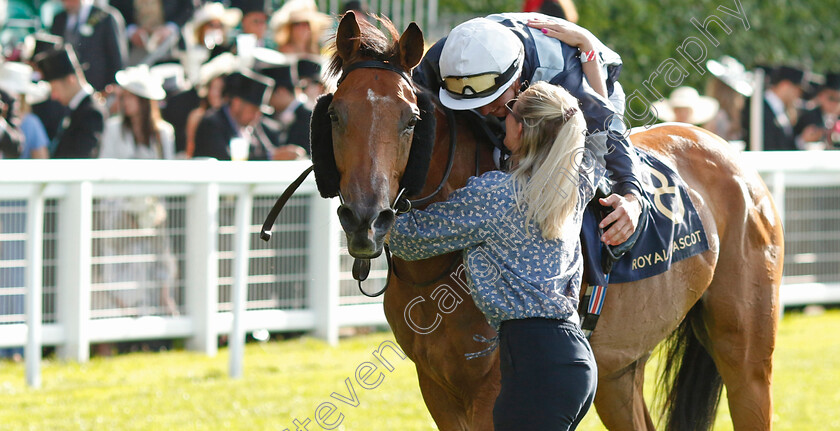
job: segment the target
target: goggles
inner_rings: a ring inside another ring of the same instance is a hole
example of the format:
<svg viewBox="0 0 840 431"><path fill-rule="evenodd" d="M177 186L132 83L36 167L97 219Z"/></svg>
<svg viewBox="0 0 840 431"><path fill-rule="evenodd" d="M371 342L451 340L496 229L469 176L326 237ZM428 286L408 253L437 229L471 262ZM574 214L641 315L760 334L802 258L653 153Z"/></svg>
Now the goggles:
<svg viewBox="0 0 840 431"><path fill-rule="evenodd" d="M496 92L499 88L510 80L517 71L522 58L519 58L511 64L507 70L500 74L495 72L461 77L452 76L443 78L441 85L455 99L470 99L486 97Z"/></svg>

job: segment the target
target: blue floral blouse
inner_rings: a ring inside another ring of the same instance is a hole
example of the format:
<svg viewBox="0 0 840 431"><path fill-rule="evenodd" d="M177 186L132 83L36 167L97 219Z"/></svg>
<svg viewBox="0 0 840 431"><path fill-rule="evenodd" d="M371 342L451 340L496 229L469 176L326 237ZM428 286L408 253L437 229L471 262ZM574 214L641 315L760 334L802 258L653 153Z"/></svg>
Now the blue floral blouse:
<svg viewBox="0 0 840 431"><path fill-rule="evenodd" d="M594 179L603 175L603 168L597 165L595 170L580 173L579 198L576 212L557 240L544 240L537 224L531 219L526 227L525 208L520 209L516 206L511 175L500 171L490 171L478 177L471 177L466 186L453 192L446 201L432 204L424 210L414 210L398 217L390 235L389 246L393 254L405 260L418 260L462 249L472 297L491 325L498 331L502 321L535 317L539 317L577 321L576 317L583 266L580 245L580 233L583 210L594 194Z"/></svg>

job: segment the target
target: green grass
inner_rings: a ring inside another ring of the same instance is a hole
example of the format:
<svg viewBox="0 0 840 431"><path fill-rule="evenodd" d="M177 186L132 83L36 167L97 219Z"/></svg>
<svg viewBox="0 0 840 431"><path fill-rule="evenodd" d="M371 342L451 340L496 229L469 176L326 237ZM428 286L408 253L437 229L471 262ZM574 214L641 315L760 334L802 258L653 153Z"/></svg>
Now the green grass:
<svg viewBox="0 0 840 431"><path fill-rule="evenodd" d="M223 349L215 359L191 352L139 353L104 359L96 358L87 364L45 361L43 368L43 388L36 391L25 386L23 365L6 362L0 363L0 430L226 430L295 430L293 419L312 419L308 430L320 430L314 419L315 409L324 402L332 402L339 409L327 419L336 420L339 413L344 415L339 430L427 430L435 428L417 387L415 369L409 359L402 360L390 352L384 355L394 367L393 372L381 367L367 380L373 382L380 371L384 378L377 388L366 390L355 384L355 369L364 362L379 363L371 353L384 341L393 339L390 333L377 333L342 340L338 349L308 338L246 346L245 378L235 381L227 377L227 352ZM840 309L817 316L788 314L781 323L777 344L774 383L775 412L774 430L818 430L840 429L840 418L836 413L840 400ZM352 407L329 396L333 392L350 396L344 381L347 377L353 382L358 406ZM732 430L725 401L720 410L715 430ZM603 430L593 410L579 430Z"/></svg>

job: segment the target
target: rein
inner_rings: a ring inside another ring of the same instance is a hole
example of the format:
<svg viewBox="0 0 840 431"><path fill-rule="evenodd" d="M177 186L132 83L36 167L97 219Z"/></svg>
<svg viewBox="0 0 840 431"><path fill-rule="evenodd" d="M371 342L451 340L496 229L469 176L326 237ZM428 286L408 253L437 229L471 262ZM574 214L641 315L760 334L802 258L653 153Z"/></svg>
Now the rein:
<svg viewBox="0 0 840 431"><path fill-rule="evenodd" d="M404 196L405 188L400 190L391 208L395 213L407 213L411 208L428 204L435 196L439 194L449 179L454 163L457 139L457 131L455 125L455 117L452 110L444 108L449 128L449 152L446 167L440 182L433 192L428 195L418 199L411 200ZM264 241L268 241L271 237L271 230L276 220L286 203L314 168L314 164L301 173L299 177L289 185L275 203L266 218L260 232L260 238ZM408 83L416 93L416 87L408 74L403 69L386 62L373 60L357 62L347 66L343 71L337 85L339 86L349 73L356 69L369 68L386 70L396 73ZM369 297L378 297L389 287L387 279L384 287L379 291L373 294L368 294L362 289L361 282L367 279L370 269L370 259L363 259L355 258L352 272L354 279L358 282L360 292ZM385 252L389 273L394 273L390 251L386 245ZM339 191L339 197L343 204L343 197ZM475 167L478 171L478 162ZM478 160L478 153L475 158Z"/></svg>

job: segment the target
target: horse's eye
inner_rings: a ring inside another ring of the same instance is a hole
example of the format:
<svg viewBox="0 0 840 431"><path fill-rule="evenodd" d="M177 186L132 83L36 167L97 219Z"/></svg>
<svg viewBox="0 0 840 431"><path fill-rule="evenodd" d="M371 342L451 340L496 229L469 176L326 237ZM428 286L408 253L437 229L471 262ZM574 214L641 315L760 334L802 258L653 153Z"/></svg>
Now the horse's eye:
<svg viewBox="0 0 840 431"><path fill-rule="evenodd" d="M330 110L328 111L328 115L329 117L331 122L335 123L339 121L339 117L334 110Z"/></svg>
<svg viewBox="0 0 840 431"><path fill-rule="evenodd" d="M408 121L407 126L407 127L412 128L416 125L419 119L419 117L418 116L414 116Z"/></svg>

